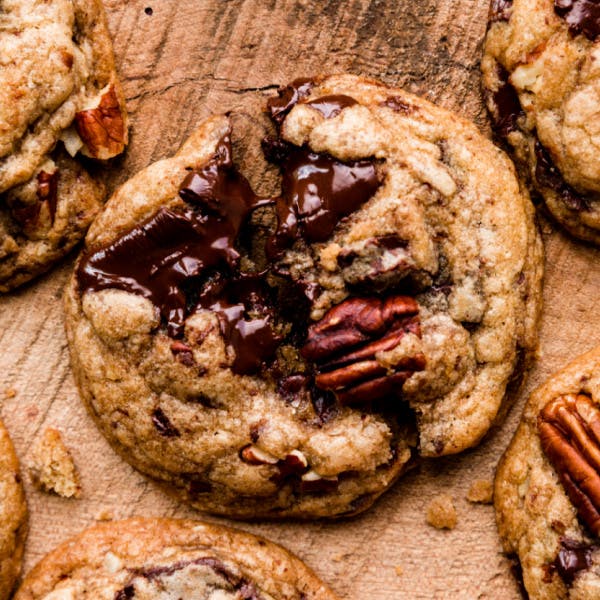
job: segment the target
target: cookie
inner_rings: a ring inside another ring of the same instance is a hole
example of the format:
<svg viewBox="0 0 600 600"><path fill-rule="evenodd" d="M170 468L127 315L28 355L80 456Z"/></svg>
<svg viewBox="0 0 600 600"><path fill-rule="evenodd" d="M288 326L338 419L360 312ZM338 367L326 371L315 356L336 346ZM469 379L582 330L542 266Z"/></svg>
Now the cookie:
<svg viewBox="0 0 600 600"><path fill-rule="evenodd" d="M498 134L507 141L523 174L543 200L550 213L573 235L596 244L600 243L600 164L597 159L598 137L600 130L600 68L598 64L598 37L600 33L600 7L595 0L492 0L489 26L482 65L485 96Z"/></svg>
<svg viewBox="0 0 600 600"><path fill-rule="evenodd" d="M73 157L78 154L101 160L110 158L122 152L127 141L127 127L124 98L117 77L103 6L101 0L50 0L41 4L30 0L12 0L3 3L0 19L0 230L0 293L22 284L47 269L79 241L102 204L104 193L102 183L94 180Z"/></svg>
<svg viewBox="0 0 600 600"><path fill-rule="evenodd" d="M506 551L517 556L522 568L524 584L531 599L596 598L600 584L600 361L600 346L578 358L554 375L530 396L516 434L500 463L496 474L494 498L499 532Z"/></svg>
<svg viewBox="0 0 600 600"><path fill-rule="evenodd" d="M543 255L527 193L520 191L511 162L467 122L402 91L349 75L293 82L268 103L280 135L263 139L264 154L282 171L280 194L275 198L258 198L232 161L229 118L218 115L203 123L177 154L140 172L115 193L88 233L85 248L66 292L66 325L74 372L82 397L103 433L126 460L156 479L166 481L198 509L239 517L338 516L363 511L404 472L417 456L439 456L459 452L478 443L499 416L506 393L536 345Z"/></svg>
<svg viewBox="0 0 600 600"><path fill-rule="evenodd" d="M300 560L278 545L244 532L190 520L136 518L128 520L105 523L88 529L52 551L28 574L13 600L60 600L69 598L107 600L182 598L232 600L334 600L338 598Z"/></svg>
<svg viewBox="0 0 600 600"><path fill-rule="evenodd" d="M19 471L19 464L11 440L4 426L0 421L0 600L8 600L16 580L20 573L27 526L27 509Z"/></svg>

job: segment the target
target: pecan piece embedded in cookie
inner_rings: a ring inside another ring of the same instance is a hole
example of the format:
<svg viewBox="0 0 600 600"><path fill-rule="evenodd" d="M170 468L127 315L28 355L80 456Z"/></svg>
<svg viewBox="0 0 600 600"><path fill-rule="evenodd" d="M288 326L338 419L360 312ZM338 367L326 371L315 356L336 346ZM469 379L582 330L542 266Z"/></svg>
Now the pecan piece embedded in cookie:
<svg viewBox="0 0 600 600"><path fill-rule="evenodd" d="M411 297L393 296L383 301L377 298L352 298L331 309L320 321L309 328L307 341L301 351L304 357L317 363L318 367L315 383L321 389L334 391L341 404L352 404L370 402L398 394L404 381L415 372L424 368L426 359L422 353L401 358L391 369L377 361L377 354L395 349L407 332L420 336L420 328L418 318L418 305Z"/></svg>
<svg viewBox="0 0 600 600"><path fill-rule="evenodd" d="M546 455L555 467L569 497L578 510L580 516L595 535L600 535L600 410L589 397L581 394L563 396L550 401L539 414L538 421L541 445Z"/></svg>

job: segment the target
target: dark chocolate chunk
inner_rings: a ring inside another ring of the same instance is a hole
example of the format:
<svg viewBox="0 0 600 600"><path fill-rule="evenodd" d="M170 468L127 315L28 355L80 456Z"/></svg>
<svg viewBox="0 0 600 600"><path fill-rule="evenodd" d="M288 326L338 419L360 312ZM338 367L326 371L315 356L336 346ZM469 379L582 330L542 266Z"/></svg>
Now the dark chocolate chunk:
<svg viewBox="0 0 600 600"><path fill-rule="evenodd" d="M279 141L268 139L263 141L263 148L268 159L278 163L282 170L282 197L277 200L278 229L268 244L268 252L271 257L277 256L300 235L309 243L322 242L328 239L341 219L355 211L375 194L381 183L374 160L366 159L349 162L342 162L327 154L314 152L306 147L299 147Z"/></svg>
<svg viewBox="0 0 600 600"><path fill-rule="evenodd" d="M259 370L266 361L272 358L282 338L275 331L273 327L274 314L268 288L259 275L247 275L241 274L236 278L216 281L207 286L200 298L198 307L208 309L216 313L220 323L221 331L226 342L234 348L235 354L232 370L238 374L252 374Z"/></svg>
<svg viewBox="0 0 600 600"><path fill-rule="evenodd" d="M586 211L590 209L589 205L584 196L580 194L568 184L564 180L560 172L554 164L549 154L538 140L535 144L536 163L535 176L539 185L553 189L569 209L576 211Z"/></svg>
<svg viewBox="0 0 600 600"><path fill-rule="evenodd" d="M115 594L114 600L129 600L135 597L135 589L133 585L127 585L126 587L119 591Z"/></svg>
<svg viewBox="0 0 600 600"><path fill-rule="evenodd" d="M313 79L308 78L298 78L290 84L279 89L277 98L270 98L267 103L267 107L273 119L277 124L281 124L286 116L301 99L307 97L310 93L315 84Z"/></svg>
<svg viewBox="0 0 600 600"><path fill-rule="evenodd" d="M38 218L41 208L43 202L47 203L51 221L53 224L55 216L57 204L57 193L58 187L59 171L57 170L52 173L48 173L44 171L40 171L37 176L37 191L36 189L37 202L27 205L17 202L12 206L11 211L13 216L18 223L25 227L34 226Z"/></svg>
<svg viewBox="0 0 600 600"><path fill-rule="evenodd" d="M107 246L92 250L84 254L77 268L77 275L81 293L113 288L139 294L151 300L159 309L166 322L169 335L176 337L183 335L184 323L187 312L187 298L183 288L192 278L196 278L212 268L232 269L237 267L240 256L235 246L238 233L252 210L269 202L256 196L245 178L232 166L229 136L220 141L216 155L206 166L189 174L182 184L180 195L190 207L162 208L154 215Z"/></svg>
<svg viewBox="0 0 600 600"><path fill-rule="evenodd" d="M560 16L565 19L569 27L570 32L574 35L583 34L593 42L600 34L600 0L555 0L554 3L555 12Z"/></svg>
<svg viewBox="0 0 600 600"><path fill-rule="evenodd" d="M490 13L489 18L490 22L505 21L509 21L512 10L513 0L492 0L490 8Z"/></svg>
<svg viewBox="0 0 600 600"><path fill-rule="evenodd" d="M339 114L343 109L357 104L357 101L353 98L349 96L340 94L336 95L323 96L308 102L307 104L318 111L327 119L333 118Z"/></svg>
<svg viewBox="0 0 600 600"><path fill-rule="evenodd" d="M300 485L300 493L328 493L336 491L339 486L339 482L337 478L319 478L321 479L307 480L302 478Z"/></svg>
<svg viewBox="0 0 600 600"><path fill-rule="evenodd" d="M596 547L585 543L576 541L568 538L561 538L561 546L558 554L552 565L566 584L571 584L579 572L589 569L592 564L592 560L591 556Z"/></svg>
<svg viewBox="0 0 600 600"><path fill-rule="evenodd" d="M178 361L179 362L187 366L193 366L195 363L192 348L183 343L179 341L174 341L170 347L171 351Z"/></svg>
<svg viewBox="0 0 600 600"><path fill-rule="evenodd" d="M152 421L159 434L165 437L179 437L180 433L178 429L174 426L172 424L167 416L162 409L159 407L153 411L152 416Z"/></svg>
<svg viewBox="0 0 600 600"><path fill-rule="evenodd" d="M509 133L518 129L517 119L524 115L517 92L509 81L509 73L498 63L497 71L499 82L499 88L492 95L492 101L495 109L492 113L494 128L499 135L503 137L507 137Z"/></svg>

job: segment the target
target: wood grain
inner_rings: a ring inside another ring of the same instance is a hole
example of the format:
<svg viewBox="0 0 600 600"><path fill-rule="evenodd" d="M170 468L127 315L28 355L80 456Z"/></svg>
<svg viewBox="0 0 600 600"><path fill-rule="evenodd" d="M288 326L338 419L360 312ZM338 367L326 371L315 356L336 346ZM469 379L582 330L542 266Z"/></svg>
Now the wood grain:
<svg viewBox="0 0 600 600"><path fill-rule="evenodd" d="M348 71L380 79L421 94L476 121L486 133L488 126L480 98L478 65L488 2L471 0L231 0L105 0L131 119L131 145L125 157L115 161L103 172L111 189L146 165L175 151L200 119L215 111L236 111L236 154L255 187L265 193L273 180L262 175L260 160L245 144L250 136L260 135L268 124L260 109L279 84L301 75ZM490 434L479 448L456 458L427 463L406 476L365 515L339 523L244 523L239 526L282 542L308 562L343 598L382 600L401 598L507 599L520 597L497 538L492 507L469 504L464 497L474 479L491 479L495 464L514 430L526 393L569 359L600 342L599 319L594 310L600 275L594 265L600 258L596 250L572 241L543 219L547 256L544 312L539 359L505 424ZM100 518L136 515L200 516L177 503L157 485L144 478L117 457L98 432L79 401L70 372L62 319L61 292L72 266L72 257L44 278L14 294L0 298L0 411L25 466L32 442L47 425L62 430L82 475L83 497L79 500L66 500L38 492L27 482L31 526L26 555L27 569L57 543ZM460 522L454 531L439 531L425 525L425 511L430 499L442 490L454 496Z"/></svg>

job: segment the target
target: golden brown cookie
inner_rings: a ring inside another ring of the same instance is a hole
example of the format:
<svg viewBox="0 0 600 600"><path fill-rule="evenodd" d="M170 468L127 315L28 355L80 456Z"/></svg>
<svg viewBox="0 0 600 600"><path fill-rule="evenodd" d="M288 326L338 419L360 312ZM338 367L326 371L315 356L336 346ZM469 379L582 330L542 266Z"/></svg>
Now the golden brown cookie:
<svg viewBox="0 0 600 600"><path fill-rule="evenodd" d="M0 293L14 288L49 268L54 262L67 253L82 236L102 204L105 190L99 181L95 181L73 157L80 154L103 161L122 152L127 142L127 125L124 99L117 77L103 6L101 0L51 0L41 3L30 0L9 0L3 3L0 18Z"/></svg>
<svg viewBox="0 0 600 600"><path fill-rule="evenodd" d="M336 600L337 596L302 562L283 548L266 540L241 531L195 521L135 518L129 520L105 523L91 528L61 545L49 554L27 575L13 600L175 600L183 598L187 600Z"/></svg>
<svg viewBox="0 0 600 600"><path fill-rule="evenodd" d="M403 91L349 75L294 82L268 103L280 135L263 141L265 156L280 167L283 177L275 198L258 198L232 161L229 118L219 115L205 122L174 157L158 162L137 174L116 192L87 234L86 245L66 294L67 331L75 374L82 396L99 427L122 456L142 471L177 488L182 497L200 509L239 517L334 516L364 511L419 455L438 456L459 452L478 443L498 417L509 387L536 346L542 267L541 247L527 193L521 192L510 161L467 122Z"/></svg>
<svg viewBox="0 0 600 600"><path fill-rule="evenodd" d="M11 441L4 426L0 421L0 600L7 600L20 573L26 533L27 529L27 509L19 471L19 464Z"/></svg>
<svg viewBox="0 0 600 600"><path fill-rule="evenodd" d="M600 162L598 158L600 127L600 74L598 37L600 33L600 7L597 0L493 0L491 4L490 21L482 64L483 80L487 103L499 135L507 141L522 172L541 196L552 215L574 236L600 244Z"/></svg>
<svg viewBox="0 0 600 600"><path fill-rule="evenodd" d="M531 599L578 599L597 598L600 587L600 449L600 347L581 356L553 376L531 395L514 438L502 459L496 475L494 498L498 527L506 551L517 556L522 567L524 584Z"/></svg>

